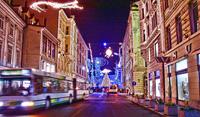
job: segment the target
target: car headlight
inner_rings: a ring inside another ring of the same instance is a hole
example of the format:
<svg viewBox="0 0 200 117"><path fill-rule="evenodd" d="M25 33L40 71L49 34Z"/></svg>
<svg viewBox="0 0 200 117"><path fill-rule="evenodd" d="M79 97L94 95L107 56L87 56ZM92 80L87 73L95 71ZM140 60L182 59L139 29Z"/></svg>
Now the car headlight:
<svg viewBox="0 0 200 117"><path fill-rule="evenodd" d="M26 102L22 102L21 105L21 106L25 107L30 106L34 106L34 102L30 101L24 101Z"/></svg>
<svg viewBox="0 0 200 117"><path fill-rule="evenodd" d="M4 105L4 102L0 102L0 107Z"/></svg>

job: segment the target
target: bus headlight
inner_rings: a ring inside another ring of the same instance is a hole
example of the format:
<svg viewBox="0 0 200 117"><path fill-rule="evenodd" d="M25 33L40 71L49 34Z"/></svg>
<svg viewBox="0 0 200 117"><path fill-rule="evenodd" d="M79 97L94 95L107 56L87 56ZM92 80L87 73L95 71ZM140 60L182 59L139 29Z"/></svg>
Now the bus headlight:
<svg viewBox="0 0 200 117"><path fill-rule="evenodd" d="M34 106L34 102L30 101L24 101L26 102L22 102L21 105L21 106L25 107L30 106Z"/></svg>
<svg viewBox="0 0 200 117"><path fill-rule="evenodd" d="M0 107L4 105L4 103L2 102L0 102Z"/></svg>

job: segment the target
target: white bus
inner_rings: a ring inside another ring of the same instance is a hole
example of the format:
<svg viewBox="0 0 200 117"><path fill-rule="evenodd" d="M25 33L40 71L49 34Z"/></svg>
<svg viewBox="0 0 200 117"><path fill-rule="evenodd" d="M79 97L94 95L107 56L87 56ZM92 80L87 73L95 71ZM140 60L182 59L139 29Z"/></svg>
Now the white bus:
<svg viewBox="0 0 200 117"><path fill-rule="evenodd" d="M55 73L51 73L39 71L34 69L8 69L6 70L0 70L0 110L4 111L5 110L20 110L25 111L34 110L34 109L43 107L47 109L54 105L65 103L65 102L72 103L72 101L79 99L82 99L89 95L87 84L85 81L80 82L79 80L74 79L61 75Z"/></svg>

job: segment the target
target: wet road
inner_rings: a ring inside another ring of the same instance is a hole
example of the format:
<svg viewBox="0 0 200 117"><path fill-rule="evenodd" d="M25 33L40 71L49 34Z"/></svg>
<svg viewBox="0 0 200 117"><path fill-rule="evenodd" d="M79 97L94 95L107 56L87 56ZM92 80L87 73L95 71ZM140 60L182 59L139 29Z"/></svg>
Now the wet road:
<svg viewBox="0 0 200 117"><path fill-rule="evenodd" d="M0 115L0 117L158 117L158 115L157 115L136 105L127 100L125 96L115 95L109 95L108 98L105 94L101 93L95 93L97 94L93 94L84 101L65 106L60 106L54 107L48 110L42 110L31 115L17 115L19 116L13 115Z"/></svg>

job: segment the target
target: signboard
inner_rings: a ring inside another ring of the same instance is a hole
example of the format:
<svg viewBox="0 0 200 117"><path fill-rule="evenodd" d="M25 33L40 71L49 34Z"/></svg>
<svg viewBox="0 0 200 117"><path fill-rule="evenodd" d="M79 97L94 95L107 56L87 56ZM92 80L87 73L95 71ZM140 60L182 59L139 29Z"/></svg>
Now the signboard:
<svg viewBox="0 0 200 117"><path fill-rule="evenodd" d="M1 76L18 76L22 75L27 76L31 74L31 70L1 70L0 73Z"/></svg>

